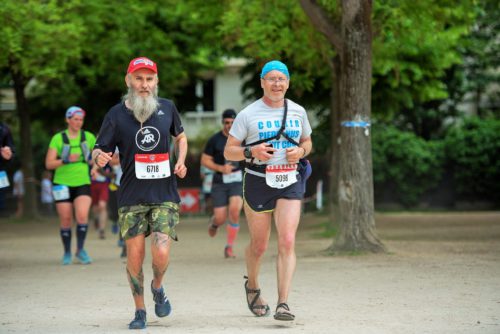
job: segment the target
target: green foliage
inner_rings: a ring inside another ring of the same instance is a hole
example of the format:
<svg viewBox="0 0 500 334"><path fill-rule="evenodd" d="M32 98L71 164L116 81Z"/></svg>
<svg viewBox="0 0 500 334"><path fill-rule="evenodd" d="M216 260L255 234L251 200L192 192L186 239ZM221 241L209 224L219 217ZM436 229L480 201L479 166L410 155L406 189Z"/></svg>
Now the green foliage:
<svg viewBox="0 0 500 334"><path fill-rule="evenodd" d="M462 0L457 1L441 0L437 3L431 0L405 1L382 0L373 2L373 71L372 112L375 118L385 121L395 119L400 128L410 130L427 139L436 138L435 131L442 131L442 121L449 116L457 116L455 111L444 113L440 106L449 93L445 82L449 69L463 61L460 47L474 22L479 5L476 1ZM323 125L316 133L322 132L321 149L330 133L328 117L322 114L329 105L329 96L332 84L331 58L336 54L328 41L312 27L297 1L251 1L236 0L231 2L223 17L221 30L228 48L256 61L249 70L254 82L244 86L258 96L261 92L256 75L264 62L272 58L285 60L291 69L292 78L289 93L290 98L296 98L309 109L321 105L319 117ZM338 1L317 1L333 21L338 21L340 15Z"/></svg>
<svg viewBox="0 0 500 334"><path fill-rule="evenodd" d="M330 118L330 114L324 116L320 115L318 116L319 124L314 128L314 132L312 138L314 150L314 154L320 156L327 156L331 151L331 141L332 141L330 128L331 128L330 124L331 122Z"/></svg>
<svg viewBox="0 0 500 334"><path fill-rule="evenodd" d="M307 92L311 92L320 87L329 91L331 84L331 69L329 65L333 52L328 42L311 25L297 1L283 1L279 0L265 1L255 1L235 0L230 2L228 7L224 14L220 31L225 38L224 42L231 51L237 52L255 61L254 73L258 73L265 62L274 59L279 59L286 62L291 72L291 83L290 90L295 92L297 96L303 97ZM260 86L253 87L260 92Z"/></svg>
<svg viewBox="0 0 500 334"><path fill-rule="evenodd" d="M494 115L498 116L500 112L500 91L497 84L500 80L500 73L498 69L500 65L500 45L498 41L500 29L500 2L492 0L481 0L475 10L477 17L470 34L464 38L459 49L464 62L454 67L446 81L450 97L446 104L447 109L458 109L461 102L466 101L475 111L479 115L484 117Z"/></svg>
<svg viewBox="0 0 500 334"><path fill-rule="evenodd" d="M338 233L338 228L333 226L332 226L332 222L328 221L319 225L321 225L321 230L313 234L314 237L323 238L327 238L331 239L337 235Z"/></svg>
<svg viewBox="0 0 500 334"><path fill-rule="evenodd" d="M120 99L126 89L124 79L128 63L132 58L143 55L155 60L159 66L160 95L175 99L175 95L182 93L182 86L195 77L200 77L204 71L212 71L221 68L222 45L216 28L219 24L223 9L220 1L191 0L186 2L171 0L150 0L146 1L126 0L120 2L96 0L77 1L24 1L19 6L18 1L8 0L5 6L0 7L0 20L9 24L0 27L0 67L6 66L9 52L31 65L22 70L29 77L37 78L30 86L29 95L34 118L40 118L49 125L70 105L79 105L88 111L87 127L94 131L98 129L105 112Z"/></svg>
<svg viewBox="0 0 500 334"><path fill-rule="evenodd" d="M174 97L181 92L184 84L193 78L202 76L204 72L220 69L222 55L243 56L252 60L247 70L252 82L245 86L261 95L258 74L263 63L274 58L283 59L290 67L292 79L288 96L309 108L319 106L321 126L316 129L313 138L318 152L324 153L330 145L329 115L325 115L332 83L331 59L336 54L327 40L314 29L296 0L219 1L215 0L148 0L144 1L124 0L118 4L110 0L24 1L4 0L0 8L0 74L10 67L28 79L34 78L29 87L32 116L41 120L48 129L58 120L62 124L63 112L68 105L79 104L90 113L85 126L95 131L103 115L124 91L123 77L129 60L138 55L149 56L158 62L161 94ZM476 0L405 1L382 0L373 2L373 112L376 118L388 120L425 138L435 138L445 116L441 104L451 93L447 83L450 69L458 68L464 56L468 58L456 76L463 92L470 90L484 92L489 83L498 81L498 61L498 27L499 3L492 0ZM317 0L333 20L339 20L338 1ZM420 152L411 152L430 164ZM394 150L402 154L405 146ZM410 169L421 168L408 163ZM423 142L413 147L426 147ZM379 136L375 128L374 141ZM405 175L402 170L394 175ZM393 146L398 142L392 137ZM471 38L465 38L472 31Z"/></svg>
<svg viewBox="0 0 500 334"><path fill-rule="evenodd" d="M36 178L40 179L42 173L45 168L45 158L47 151L49 142L53 134L48 131L40 120L34 120L31 124L31 131L33 159L33 164ZM16 119L10 123L11 129L14 135L14 139L16 150L13 163L8 165L9 171L12 174L22 162L21 158L22 148L19 144L21 141L19 135L19 125Z"/></svg>
<svg viewBox="0 0 500 334"><path fill-rule="evenodd" d="M466 198L482 198L498 202L500 199L500 161L499 157L500 147L500 120L491 118L489 119L481 119L477 117L472 117L464 120L462 124L451 128L445 139L446 154L450 164L453 168L456 187L458 194Z"/></svg>
<svg viewBox="0 0 500 334"><path fill-rule="evenodd" d="M44 78L56 78L61 76L70 61L78 59L81 49L82 36L85 31L82 18L75 14L80 1L72 0L62 2L58 1L39 1L31 0L25 1L5 0L0 7L0 61L0 68L8 67L11 71L20 74L25 80L25 84L31 77Z"/></svg>
<svg viewBox="0 0 500 334"><path fill-rule="evenodd" d="M423 193L428 190L437 185L443 173L443 148L441 143L432 141L426 141L410 132L404 132L397 129L393 126L376 125L373 130L372 145L373 169L374 183L379 186L390 184L395 186L398 197L403 205L410 206L416 204Z"/></svg>
<svg viewBox="0 0 500 334"><path fill-rule="evenodd" d="M84 59L90 66L77 66L80 77L90 80L89 85L102 83L101 79L114 86L124 86L123 80L129 60L140 55L149 57L158 63L162 93L169 95L174 94L190 76L200 71L220 68L222 55L217 35L213 27L218 25L223 8L218 1L191 0L186 2L180 2L175 0L145 1L125 0L118 5L112 1L91 0L84 3L81 8L82 14L85 18L85 26L93 29L85 41L84 50ZM107 77L113 80L107 81Z"/></svg>
<svg viewBox="0 0 500 334"><path fill-rule="evenodd" d="M393 126L375 125L372 140L374 179L376 187L394 186L400 202L408 207L415 205L423 193L433 189L441 179L445 168L453 171L455 189L460 198L468 200L476 200L481 198L497 203L500 199L500 161L498 157L500 150L500 120L492 118L484 119L477 117L471 117L465 119L457 125L450 128L442 140L426 141L412 133L399 130Z"/></svg>
<svg viewBox="0 0 500 334"><path fill-rule="evenodd" d="M415 111L414 107L429 101L445 99L448 95L443 79L448 68L462 61L458 48L461 38L468 33L474 19L474 2L467 0L454 1L448 0L439 1L439 5L430 0L414 1L394 1L387 0L374 2L374 10L373 21L375 37L373 43L373 111L380 118L388 120L393 118L397 113L411 113Z"/></svg>
<svg viewBox="0 0 500 334"><path fill-rule="evenodd" d="M500 75L497 69L500 65L498 36L500 17L500 6L498 1L488 0L470 2L468 8L471 12L462 18L473 16L475 20L469 23L468 33L463 35L453 43L447 51L438 49L444 42L439 44L436 50L439 54L452 53L458 55L460 61L442 68L445 73L435 77L442 82L446 94L446 98L439 97L410 100L412 108L390 103L397 102L397 97L402 95L398 87L393 92L378 91L374 86L374 109L385 108L393 108L396 112L393 124L404 130L412 131L425 139L442 139L446 129L446 120L461 117L463 113L463 103L467 102L468 109L482 116L498 114L500 106L500 91L497 85ZM463 15L465 10L460 6L452 10L458 14ZM436 65L428 64L419 64L420 68L432 68ZM411 85L418 89L422 83L413 80ZM383 97L387 93L395 98L387 100ZM465 24L459 22L451 22L455 25ZM381 112L377 112L377 118L381 116ZM391 119L390 113L385 116ZM446 31L442 34L446 36Z"/></svg>

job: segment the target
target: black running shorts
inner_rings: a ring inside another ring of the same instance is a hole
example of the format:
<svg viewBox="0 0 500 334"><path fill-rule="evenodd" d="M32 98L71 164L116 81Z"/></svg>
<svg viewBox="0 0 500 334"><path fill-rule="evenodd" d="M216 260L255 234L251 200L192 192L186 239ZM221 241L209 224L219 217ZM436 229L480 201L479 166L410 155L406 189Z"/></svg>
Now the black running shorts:
<svg viewBox="0 0 500 334"><path fill-rule="evenodd" d="M243 196L246 203L253 211L260 212L270 212L274 210L278 199L295 199L302 200L304 194L301 182L301 175L297 173L297 182L285 188L279 189L269 187L266 183L265 177L255 175L247 171L244 173L243 192ZM265 170L258 170L259 173L265 172Z"/></svg>
<svg viewBox="0 0 500 334"><path fill-rule="evenodd" d="M86 195L84 196L91 196L91 190L90 185L81 185L83 186L72 187L68 187L69 189L69 193L70 197L67 199L55 201L55 203L59 203L68 202L72 203L78 196ZM54 186L56 185L58 184L54 184Z"/></svg>
<svg viewBox="0 0 500 334"><path fill-rule="evenodd" d="M229 202L229 198L233 196L237 196L242 197L242 182L234 182L232 183L226 183L228 184L220 183L216 183L212 185L211 195L212 199L213 207L223 207L228 206Z"/></svg>

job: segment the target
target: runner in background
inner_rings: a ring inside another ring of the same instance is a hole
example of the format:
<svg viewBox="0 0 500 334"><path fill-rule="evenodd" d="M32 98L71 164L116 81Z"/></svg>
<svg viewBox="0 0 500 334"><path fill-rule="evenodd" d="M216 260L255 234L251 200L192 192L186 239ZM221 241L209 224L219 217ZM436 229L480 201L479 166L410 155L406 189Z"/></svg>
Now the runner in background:
<svg viewBox="0 0 500 334"><path fill-rule="evenodd" d="M113 171L113 176L109 185L108 215L112 223L112 233L118 235L118 246L122 248L120 256L122 258L126 258L126 245L121 234L119 231L118 221L119 217L118 212L118 203L117 194L120 186L120 182L122 174L123 173L121 167L119 159L119 153L117 149L109 163Z"/></svg>
<svg viewBox="0 0 500 334"><path fill-rule="evenodd" d="M203 212L211 215L213 209L212 205L211 192L213 181L214 171L205 167L200 164L200 177L202 182L201 191L201 212Z"/></svg>
<svg viewBox="0 0 500 334"><path fill-rule="evenodd" d="M210 237L214 237L219 227L226 223L227 240L224 249L224 258L235 258L233 248L239 229L239 219L243 203L242 194L242 170L239 162L235 162L227 161L224 157L224 150L231 127L236 116L236 112L232 109L226 109L222 115L222 130L213 135L208 141L201 157L201 165L215 172L214 173L211 191L211 198L213 209L213 215L210 220L208 228L208 233Z"/></svg>
<svg viewBox="0 0 500 334"><path fill-rule="evenodd" d="M16 200L16 204L17 206L15 216L17 218L19 218L23 216L23 200L25 192L24 181L24 177L22 169L22 165L16 171L14 174L13 179L13 195Z"/></svg>
<svg viewBox="0 0 500 334"><path fill-rule="evenodd" d="M52 179L52 174L49 170L45 170L42 174L41 187L41 200L43 212L47 215L51 216L54 212L54 201L52 193L52 186L53 188Z"/></svg>
<svg viewBox="0 0 500 334"><path fill-rule="evenodd" d="M10 184L6 170L7 162L11 160L14 154L14 146L13 141L12 134L9 127L4 123L0 121L0 212L2 215L6 215L5 208L5 193L8 188Z"/></svg>
<svg viewBox="0 0 500 334"><path fill-rule="evenodd" d="M105 229L108 218L108 211L107 207L109 198L109 186L112 175L112 169L108 164L102 168L92 168L91 179L91 186L92 208L94 222L94 226L98 231L100 239L105 239Z"/></svg>
<svg viewBox="0 0 500 334"><path fill-rule="evenodd" d="M89 165L91 161L90 153L95 143L95 136L91 133L82 129L86 113L81 107L73 106L66 110L67 129L54 135L50 142L46 156L45 165L48 170L54 170L53 193L60 222L60 234L63 245L64 252L62 260L62 265L68 265L72 263L71 245L72 233L71 229L74 217L76 221L76 235L77 239L75 257L81 264L89 264L93 261L86 251L84 245L88 229L89 210L91 205L90 174Z"/></svg>

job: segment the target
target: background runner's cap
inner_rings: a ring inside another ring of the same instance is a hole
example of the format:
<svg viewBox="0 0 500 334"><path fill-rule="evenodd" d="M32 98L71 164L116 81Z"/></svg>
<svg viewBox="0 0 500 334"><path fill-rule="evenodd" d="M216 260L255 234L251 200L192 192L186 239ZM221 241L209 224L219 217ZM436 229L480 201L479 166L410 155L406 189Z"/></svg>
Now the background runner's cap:
<svg viewBox="0 0 500 334"><path fill-rule="evenodd" d="M66 118L70 118L74 116L76 114L78 114L84 117L85 117L85 111L81 108L77 106L72 106L68 108L66 112Z"/></svg>
<svg viewBox="0 0 500 334"><path fill-rule="evenodd" d="M128 67L127 74L132 73L142 68L146 68L153 71L153 72L157 73L157 65L153 61L148 58L144 57L141 57L131 60Z"/></svg>
<svg viewBox="0 0 500 334"><path fill-rule="evenodd" d="M226 109L222 114L222 119L229 118L233 119L236 118L236 113L234 109Z"/></svg>
<svg viewBox="0 0 500 334"><path fill-rule="evenodd" d="M275 70L279 71L286 75L289 80L290 77L289 72L287 66L283 63L282 62L277 60L267 62L262 69L260 77L263 78L269 72Z"/></svg>

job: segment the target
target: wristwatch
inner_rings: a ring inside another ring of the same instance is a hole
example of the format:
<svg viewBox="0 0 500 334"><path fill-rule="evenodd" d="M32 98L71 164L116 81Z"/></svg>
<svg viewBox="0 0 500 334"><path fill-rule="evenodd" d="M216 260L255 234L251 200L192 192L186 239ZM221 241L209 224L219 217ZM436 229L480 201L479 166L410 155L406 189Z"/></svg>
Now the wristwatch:
<svg viewBox="0 0 500 334"><path fill-rule="evenodd" d="M243 154L244 152L244 157L248 159L251 159L252 157L251 147L250 146L246 146L244 149Z"/></svg>

